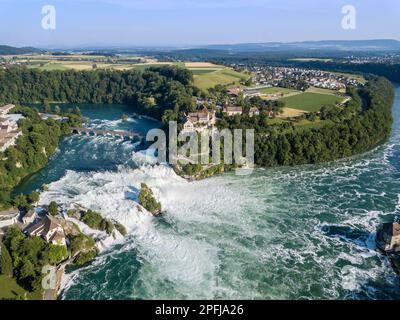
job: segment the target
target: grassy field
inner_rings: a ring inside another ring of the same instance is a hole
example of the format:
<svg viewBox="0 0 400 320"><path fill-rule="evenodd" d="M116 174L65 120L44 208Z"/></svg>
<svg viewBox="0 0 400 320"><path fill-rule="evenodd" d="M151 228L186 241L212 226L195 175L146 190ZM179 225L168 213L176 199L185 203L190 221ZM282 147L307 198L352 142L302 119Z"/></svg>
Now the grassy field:
<svg viewBox="0 0 400 320"><path fill-rule="evenodd" d="M284 88L278 87L271 87L269 88L262 88L258 90L261 94L286 94L296 92L296 90Z"/></svg>
<svg viewBox="0 0 400 320"><path fill-rule="evenodd" d="M119 71L135 69L136 70L144 70L150 67L154 66L158 66L165 65L165 63L157 63L135 64L124 64L112 63L114 64L106 63L97 63L86 61L62 61L58 62L33 63L27 66L30 68L36 68L40 70L48 71L59 70L75 70L79 71L86 70L94 70L93 65L95 64L97 69L104 69L121 70Z"/></svg>
<svg viewBox="0 0 400 320"><path fill-rule="evenodd" d="M278 116L280 118L284 118L297 117L302 115L307 112L306 111L298 109L295 109L286 107L284 108L283 109L283 113Z"/></svg>
<svg viewBox="0 0 400 320"><path fill-rule="evenodd" d="M297 131L300 131L312 129L318 129L332 124L332 122L328 120L323 120L317 119L316 121L312 122L308 120L302 120L298 122L297 121L294 125Z"/></svg>
<svg viewBox="0 0 400 320"><path fill-rule="evenodd" d="M305 92L316 93L331 95L335 95L339 92L343 93L344 92L345 94L345 89L344 91L342 90L339 91L335 90L320 88L315 87L311 87Z"/></svg>
<svg viewBox="0 0 400 320"><path fill-rule="evenodd" d="M50 71L57 70L75 70L79 71L86 70L93 70L95 64L97 69L108 69L119 70L138 69L142 70L154 65L159 65L164 64L157 62L153 59L135 56L124 56L112 57L89 55L74 54L72 55L25 55L5 57L5 59L11 59L25 64L30 68L36 68L40 70Z"/></svg>
<svg viewBox="0 0 400 320"><path fill-rule="evenodd" d="M206 90L215 86L219 84L224 85L239 85L241 80L246 80L250 77L248 74L242 73L237 72L229 68L217 66L213 68L208 67L206 68L188 68L193 72L194 76L194 85L203 90Z"/></svg>
<svg viewBox="0 0 400 320"><path fill-rule="evenodd" d="M45 63L43 64L36 64L28 65L28 68L37 69L43 71L63 70L68 70L68 68L63 65L59 63Z"/></svg>
<svg viewBox="0 0 400 320"><path fill-rule="evenodd" d="M0 276L0 300L4 299L5 300L24 298L32 300L42 300L42 296L41 292L37 292L29 293L21 287L16 283L15 279L6 277L7 276L1 275Z"/></svg>
<svg viewBox="0 0 400 320"><path fill-rule="evenodd" d="M289 108L303 110L308 112L312 112L319 111L322 106L334 105L344 100L345 99L332 95L313 93L306 92L298 95L293 96L280 99L280 100L285 102L287 107Z"/></svg>
<svg viewBox="0 0 400 320"><path fill-rule="evenodd" d="M95 56L74 54L74 55L55 56L49 55L22 55L15 58L22 63L26 63L28 67L46 71L61 70L76 70L80 71L85 70L103 69L122 70L144 70L152 66L173 65L186 68L192 71L194 75L194 84L202 90L206 90L219 84L224 85L238 85L241 80L246 80L251 76L248 74L237 72L230 68L223 66L207 62L160 62L154 59L145 57L129 56L113 57ZM11 60L16 57L10 57Z"/></svg>
<svg viewBox="0 0 400 320"><path fill-rule="evenodd" d="M151 67L157 67L167 65L171 65L171 63L163 63L159 62L161 63L149 63L139 64L131 65L128 69L138 70L142 71L147 69Z"/></svg>

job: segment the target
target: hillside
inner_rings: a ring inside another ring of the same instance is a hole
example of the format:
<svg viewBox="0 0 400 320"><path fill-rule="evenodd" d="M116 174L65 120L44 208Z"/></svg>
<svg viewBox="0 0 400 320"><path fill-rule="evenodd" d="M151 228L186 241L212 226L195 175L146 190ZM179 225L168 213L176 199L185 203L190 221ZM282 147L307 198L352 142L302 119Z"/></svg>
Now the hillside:
<svg viewBox="0 0 400 320"><path fill-rule="evenodd" d="M36 53L41 52L41 50L36 48L30 47L23 47L19 48L5 45L0 45L0 55L14 55L21 54Z"/></svg>

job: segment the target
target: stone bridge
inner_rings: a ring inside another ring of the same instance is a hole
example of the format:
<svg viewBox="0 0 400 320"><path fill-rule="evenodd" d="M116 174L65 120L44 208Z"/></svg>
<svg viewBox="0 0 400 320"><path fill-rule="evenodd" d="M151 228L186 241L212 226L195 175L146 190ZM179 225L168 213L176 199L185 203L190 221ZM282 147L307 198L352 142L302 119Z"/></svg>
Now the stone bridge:
<svg viewBox="0 0 400 320"><path fill-rule="evenodd" d="M125 139L130 139L132 140L136 138L142 138L140 134L133 132L129 131L117 130L101 130L89 128L75 128L77 127L71 128L71 134L77 134L91 136L96 136L100 135L104 136L119 137Z"/></svg>

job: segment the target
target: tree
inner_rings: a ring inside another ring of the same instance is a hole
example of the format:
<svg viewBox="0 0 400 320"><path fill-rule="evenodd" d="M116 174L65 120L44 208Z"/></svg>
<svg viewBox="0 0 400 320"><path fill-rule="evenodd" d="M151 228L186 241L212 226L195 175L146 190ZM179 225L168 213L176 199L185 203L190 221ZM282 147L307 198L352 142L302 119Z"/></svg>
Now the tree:
<svg viewBox="0 0 400 320"><path fill-rule="evenodd" d="M2 161L0 165L0 207L9 207L10 203L11 192L21 181L25 177L43 168L47 163L49 158L56 150L62 135L69 134L69 123L56 121L51 119L43 121L34 109L26 107L16 107L16 112L20 113L26 118L19 120L19 128L24 134L17 139L16 145L9 148L1 155ZM23 200L23 196L19 196L11 203L23 210L29 210L32 208L27 199ZM81 117L74 115L74 126L81 126ZM0 71L0 80L3 74ZM0 93L2 88L0 85Z"/></svg>
<svg viewBox="0 0 400 320"><path fill-rule="evenodd" d="M61 113L61 109L57 104L54 109L54 113L58 115L62 114Z"/></svg>
<svg viewBox="0 0 400 320"><path fill-rule="evenodd" d="M1 274L11 278L13 275L13 266L12 259L5 245L1 242L0 243L0 272Z"/></svg>
<svg viewBox="0 0 400 320"><path fill-rule="evenodd" d="M56 216L58 213L58 204L54 201L50 202L50 203L48 207L48 211L52 216Z"/></svg>
<svg viewBox="0 0 400 320"><path fill-rule="evenodd" d="M98 213L91 210L88 210L84 215L82 218L82 222L83 222L89 226L90 228L98 230L101 230L101 227L103 219L102 216Z"/></svg>
<svg viewBox="0 0 400 320"><path fill-rule="evenodd" d="M26 196L22 194L20 194L14 198L14 206L22 210L28 211L32 209L32 206L29 204Z"/></svg>
<svg viewBox="0 0 400 320"><path fill-rule="evenodd" d="M68 254L66 246L57 245L51 244L49 244L46 249L43 256L44 261L45 261L50 264L55 265L59 263L65 259L68 255Z"/></svg>
<svg viewBox="0 0 400 320"><path fill-rule="evenodd" d="M47 113L51 113L51 106L49 101L48 100L44 100L43 104L44 106L44 112Z"/></svg>
<svg viewBox="0 0 400 320"><path fill-rule="evenodd" d="M79 116L81 117L82 115L81 111L79 107L75 107L72 112L74 115Z"/></svg>
<svg viewBox="0 0 400 320"><path fill-rule="evenodd" d="M35 275L35 267L31 261L27 259L25 259L20 270L20 276L22 279L26 279L30 277L34 277Z"/></svg>
<svg viewBox="0 0 400 320"><path fill-rule="evenodd" d="M157 215L161 213L161 205L155 198L152 191L145 183L141 183L141 190L139 196L139 202L143 207L154 215Z"/></svg>
<svg viewBox="0 0 400 320"><path fill-rule="evenodd" d="M39 201L40 195L38 192L34 191L32 191L28 196L28 202L31 204L37 203Z"/></svg>
<svg viewBox="0 0 400 320"><path fill-rule="evenodd" d="M155 105L156 107L156 101L154 97L152 96L150 97L148 97L145 102L147 107L150 108L154 107Z"/></svg>

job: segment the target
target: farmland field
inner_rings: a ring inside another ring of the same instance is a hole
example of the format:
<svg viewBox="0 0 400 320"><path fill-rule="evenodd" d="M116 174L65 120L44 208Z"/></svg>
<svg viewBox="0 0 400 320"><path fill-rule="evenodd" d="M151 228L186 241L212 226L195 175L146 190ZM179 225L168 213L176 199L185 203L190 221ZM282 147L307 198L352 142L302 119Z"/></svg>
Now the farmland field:
<svg viewBox="0 0 400 320"><path fill-rule="evenodd" d="M280 101L284 101L289 109L290 108L302 110L309 112L314 112L320 110L322 106L334 105L339 103L344 100L344 98L326 94L312 93L307 92L293 96L280 99Z"/></svg>
<svg viewBox="0 0 400 320"><path fill-rule="evenodd" d="M332 95L336 95L339 92L343 93L344 92L345 94L345 90L334 90L322 88L312 87L311 87L305 92L316 93Z"/></svg>
<svg viewBox="0 0 400 320"><path fill-rule="evenodd" d="M185 61L184 66L189 69L196 68L224 68L224 66L222 66L207 62L186 62Z"/></svg>
<svg viewBox="0 0 400 320"><path fill-rule="evenodd" d="M39 64L34 64L28 65L28 68L36 68L43 71L63 70L67 70L69 69L62 64L60 63L37 63Z"/></svg>
<svg viewBox="0 0 400 320"><path fill-rule="evenodd" d="M151 67L157 67L165 65L171 65L171 63L155 62L153 63L147 63L141 64L129 65L131 66L127 69L138 70L142 70L140 71L147 69Z"/></svg>
<svg viewBox="0 0 400 320"><path fill-rule="evenodd" d="M241 80L247 80L250 76L246 74L237 72L229 68L221 68L219 65L214 68L189 68L194 74L194 85L203 90L206 90L215 86L219 84L224 85L235 85L239 84Z"/></svg>
<svg viewBox="0 0 400 320"><path fill-rule="evenodd" d="M258 90L261 94L286 94L290 93L297 92L296 90L284 88L278 87L272 87L268 88L262 88Z"/></svg>
<svg viewBox="0 0 400 320"><path fill-rule="evenodd" d="M283 113L278 116L280 118L284 118L297 117L302 115L307 112L304 111L299 109L295 109L286 107L284 108L283 109Z"/></svg>
<svg viewBox="0 0 400 320"><path fill-rule="evenodd" d="M33 55L7 56L5 58L14 60L24 64L29 68L42 70L42 71L65 70L89 71L96 69L129 70L144 70L153 66L171 65L186 68L194 73L194 84L202 90L206 90L219 84L224 85L239 85L242 80L247 80L251 75L234 71L233 69L220 65L207 62L161 62L148 57L130 56L111 57L79 54L72 54L70 55Z"/></svg>

